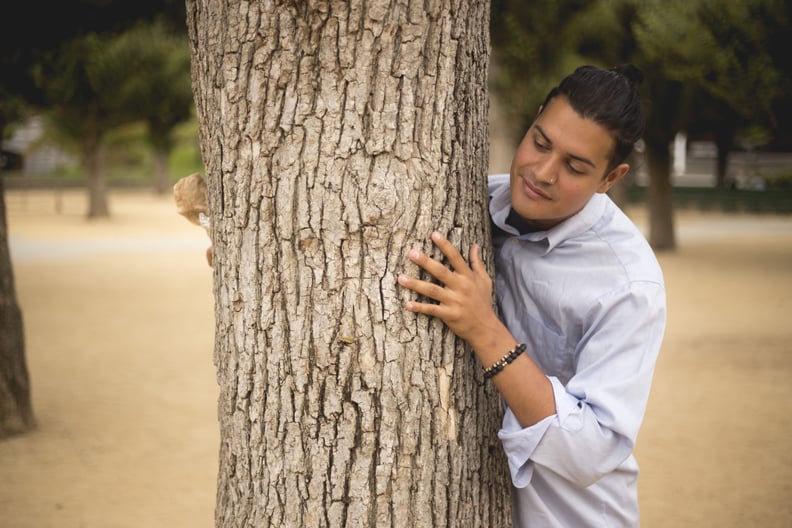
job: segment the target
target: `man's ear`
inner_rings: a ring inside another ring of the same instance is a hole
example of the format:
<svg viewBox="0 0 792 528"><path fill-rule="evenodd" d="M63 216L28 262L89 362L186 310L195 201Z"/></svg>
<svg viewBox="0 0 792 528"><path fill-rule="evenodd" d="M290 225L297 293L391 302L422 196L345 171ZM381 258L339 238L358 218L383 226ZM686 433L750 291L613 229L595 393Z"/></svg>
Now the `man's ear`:
<svg viewBox="0 0 792 528"><path fill-rule="evenodd" d="M600 183L597 189L597 193L605 193L616 183L629 172L630 166L626 163L622 163L610 171Z"/></svg>

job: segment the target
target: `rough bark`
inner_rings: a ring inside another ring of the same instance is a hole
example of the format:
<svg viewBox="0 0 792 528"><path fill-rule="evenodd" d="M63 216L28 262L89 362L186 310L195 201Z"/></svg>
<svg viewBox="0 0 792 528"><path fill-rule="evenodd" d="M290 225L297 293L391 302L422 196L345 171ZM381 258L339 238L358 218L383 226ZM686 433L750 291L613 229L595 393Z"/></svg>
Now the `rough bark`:
<svg viewBox="0 0 792 528"><path fill-rule="evenodd" d="M221 437L216 526L367 526L497 527L510 525L507 467L495 434L501 417L497 394L482 378L473 354L438 322L409 314L401 308L408 294L395 286L398 272L414 269L404 257L417 244L430 251L429 232L438 228L460 247L490 240L486 216L488 3L445 0L421 3L404 1L246 2L214 0L187 0L196 104L212 214L216 316L215 360L220 388L219 415Z"/></svg>
<svg viewBox="0 0 792 528"><path fill-rule="evenodd" d="M0 438L24 432L34 427L35 423L32 409L29 378L26 364L22 315L16 297L13 273L9 249L2 174L0 174Z"/></svg>

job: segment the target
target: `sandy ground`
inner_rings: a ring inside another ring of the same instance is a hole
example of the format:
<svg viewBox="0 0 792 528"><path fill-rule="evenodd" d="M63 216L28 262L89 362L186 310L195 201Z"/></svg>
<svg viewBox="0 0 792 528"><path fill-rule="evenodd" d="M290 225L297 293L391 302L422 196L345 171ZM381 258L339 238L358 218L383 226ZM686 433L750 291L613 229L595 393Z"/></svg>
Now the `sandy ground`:
<svg viewBox="0 0 792 528"><path fill-rule="evenodd" d="M177 216L171 199L142 192L115 192L111 198L112 220L87 223L83 192L64 192L59 213L55 212L57 197L52 192L14 191L8 193L9 225L19 300L23 310L37 429L29 434L0 442L0 528L212 527L217 456L216 387L212 362L213 330L211 274L202 257L209 240L203 231ZM658 365L651 401L636 453L642 468L640 486L643 527L791 527L792 519L792 402L787 393L792 375L792 218L775 216L731 216L680 212L677 217L679 251L659 256L666 274L669 303L669 328ZM645 216L638 210L630 211L637 224L645 226Z"/></svg>

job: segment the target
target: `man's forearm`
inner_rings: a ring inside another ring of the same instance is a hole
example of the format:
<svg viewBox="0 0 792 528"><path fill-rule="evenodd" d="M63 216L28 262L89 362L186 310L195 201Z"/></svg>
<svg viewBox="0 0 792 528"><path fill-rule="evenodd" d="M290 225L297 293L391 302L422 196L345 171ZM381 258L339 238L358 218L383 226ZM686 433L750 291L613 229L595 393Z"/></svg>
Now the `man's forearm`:
<svg viewBox="0 0 792 528"><path fill-rule="evenodd" d="M491 378L499 392L522 426L528 427L556 413L554 394L550 380L527 353L522 353ZM470 344L484 369L488 368L496 363L517 346L518 342L501 321L496 318L489 323L490 331L471 339Z"/></svg>

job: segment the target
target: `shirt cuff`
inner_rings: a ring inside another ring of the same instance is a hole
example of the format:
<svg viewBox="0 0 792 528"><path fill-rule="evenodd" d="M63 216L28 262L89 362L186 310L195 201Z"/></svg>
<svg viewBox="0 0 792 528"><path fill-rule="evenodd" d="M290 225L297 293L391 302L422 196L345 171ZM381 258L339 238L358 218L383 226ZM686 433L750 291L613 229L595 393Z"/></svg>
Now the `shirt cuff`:
<svg viewBox="0 0 792 528"><path fill-rule="evenodd" d="M563 429L570 432L576 432L581 430L584 424L582 415L583 409L583 402L567 391L565 386L555 377L549 377L553 389L556 408L557 424Z"/></svg>
<svg viewBox="0 0 792 528"><path fill-rule="evenodd" d="M524 488L529 485L533 474L534 465L531 458L548 429L554 424L569 430L581 429L583 423L580 416L581 408L579 401L567 393L562 383L556 377L549 377L553 388L556 405L556 413L528 427L522 427L513 412L507 407L504 416L502 426L498 433L506 455L513 485L517 488Z"/></svg>

